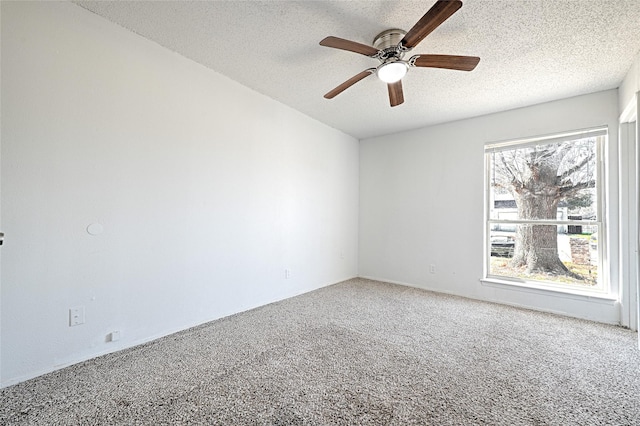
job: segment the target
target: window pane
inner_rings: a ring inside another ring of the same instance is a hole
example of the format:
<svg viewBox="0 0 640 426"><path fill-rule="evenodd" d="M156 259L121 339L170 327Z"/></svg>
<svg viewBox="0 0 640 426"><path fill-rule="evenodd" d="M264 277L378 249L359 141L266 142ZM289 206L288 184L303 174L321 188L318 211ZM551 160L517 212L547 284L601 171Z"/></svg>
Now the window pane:
<svg viewBox="0 0 640 426"><path fill-rule="evenodd" d="M599 273L603 261L598 236L602 226L598 169L600 150L606 141L606 129L602 128L548 136L537 139L526 139L515 142L501 142L485 146L487 170L487 210L488 214L487 275L515 281L521 283L542 282L560 287L602 291L606 288Z"/></svg>
<svg viewBox="0 0 640 426"><path fill-rule="evenodd" d="M568 226L522 224L513 226L513 231L499 229L491 230L489 240L490 248L489 275L528 281L540 281L571 285L582 288L599 289L598 270L599 262L597 232L598 226L584 227L583 231L595 231L591 233L569 233Z"/></svg>
<svg viewBox="0 0 640 426"><path fill-rule="evenodd" d="M598 220L597 209L597 136L574 140L501 149L489 152L489 172L490 218L496 220L530 219L561 220Z"/></svg>

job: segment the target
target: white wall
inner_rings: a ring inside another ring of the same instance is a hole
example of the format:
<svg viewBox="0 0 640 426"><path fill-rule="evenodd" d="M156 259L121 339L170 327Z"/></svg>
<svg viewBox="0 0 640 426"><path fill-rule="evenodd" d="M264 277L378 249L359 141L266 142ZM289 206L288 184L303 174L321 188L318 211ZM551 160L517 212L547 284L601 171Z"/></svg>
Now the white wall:
<svg viewBox="0 0 640 426"><path fill-rule="evenodd" d="M637 330L640 313L639 286L639 278L640 264L638 256L638 248L640 237L638 230L639 207L638 203L639 185L639 167L640 153L638 149L637 132L637 116L640 100L640 54L639 52L618 89L620 121L620 137L619 141L620 163L620 220L621 228L620 243L620 275L622 286L622 292L628 295L622 306L622 323Z"/></svg>
<svg viewBox="0 0 640 426"><path fill-rule="evenodd" d="M2 251L1 302L1 385L5 386L78 361L143 342L194 325L351 278L357 274L358 168L358 141L69 3L2 3L2 164L2 229L7 235ZM86 324L68 327L68 308L85 306ZM104 234L92 236L85 230L92 223L103 224ZM121 341L107 342L108 332L121 330ZM291 279L284 279L284 268L292 270Z"/></svg>
<svg viewBox="0 0 640 426"><path fill-rule="evenodd" d="M638 282L637 278L638 266L637 262L638 252L638 245L637 178L637 161L636 122L620 124L619 153L620 196L619 211L620 219L619 260L621 292L624 297L621 307L621 323L637 331L638 300L637 296Z"/></svg>
<svg viewBox="0 0 640 426"><path fill-rule="evenodd" d="M617 152L618 117L617 90L602 92L377 138L360 141L360 200L359 275L480 299L496 301L611 323L620 322L619 304L614 301L567 295L538 290L524 290L508 286L492 286L479 282L483 275L484 143L508 140L605 125L609 126L608 157L612 159L608 173L610 209L607 213L610 229L611 266L608 272L614 285L618 285L617 250L618 221ZM437 271L433 275L428 269L432 263Z"/></svg>
<svg viewBox="0 0 640 426"><path fill-rule="evenodd" d="M636 110L635 106L636 104L636 93L640 91L640 51L636 56L631 67L628 71L619 88L619 98L618 105L620 114L624 116L631 109ZM623 117L627 120L633 121L635 118L627 117Z"/></svg>

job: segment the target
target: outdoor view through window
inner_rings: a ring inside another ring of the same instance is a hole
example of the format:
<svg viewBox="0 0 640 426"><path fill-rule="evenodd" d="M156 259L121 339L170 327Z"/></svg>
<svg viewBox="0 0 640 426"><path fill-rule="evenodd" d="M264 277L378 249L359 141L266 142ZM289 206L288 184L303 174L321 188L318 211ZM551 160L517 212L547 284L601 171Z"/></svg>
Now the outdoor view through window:
<svg viewBox="0 0 640 426"><path fill-rule="evenodd" d="M521 284L532 283L563 289L590 291L606 291L602 274L602 248L603 234L600 195L600 152L606 137L606 128L523 141L487 145L485 149L487 169L487 277L511 280Z"/></svg>

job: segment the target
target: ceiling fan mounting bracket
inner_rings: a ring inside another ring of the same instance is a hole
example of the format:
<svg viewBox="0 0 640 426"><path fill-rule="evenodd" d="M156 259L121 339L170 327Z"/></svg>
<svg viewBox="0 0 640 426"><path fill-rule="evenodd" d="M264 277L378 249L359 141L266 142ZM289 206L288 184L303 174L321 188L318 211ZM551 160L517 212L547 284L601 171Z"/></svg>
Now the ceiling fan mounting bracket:
<svg viewBox="0 0 640 426"><path fill-rule="evenodd" d="M409 50L405 48L401 45L401 41L404 37L407 31L395 28L386 30L380 33L374 38L373 47L380 51L374 57L384 63L390 61L401 60L405 52Z"/></svg>

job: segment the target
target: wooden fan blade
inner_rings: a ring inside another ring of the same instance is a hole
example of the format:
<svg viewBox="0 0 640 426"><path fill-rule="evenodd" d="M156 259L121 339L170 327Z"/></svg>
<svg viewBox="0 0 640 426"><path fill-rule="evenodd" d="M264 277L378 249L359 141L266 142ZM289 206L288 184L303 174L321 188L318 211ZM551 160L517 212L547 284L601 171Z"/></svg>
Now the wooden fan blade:
<svg viewBox="0 0 640 426"><path fill-rule="evenodd" d="M467 56L443 55L435 55L429 54L427 55L414 55L409 61L413 66L420 67L442 68L449 69L467 71L473 71L481 59L479 57Z"/></svg>
<svg viewBox="0 0 640 426"><path fill-rule="evenodd" d="M353 52L368 56L375 56L378 52L378 50L371 46L348 40L332 36L330 36L323 39L320 43L320 45Z"/></svg>
<svg viewBox="0 0 640 426"><path fill-rule="evenodd" d="M375 68L371 68L361 72L338 86L323 96L327 99L331 99L356 83L375 72Z"/></svg>
<svg viewBox="0 0 640 426"><path fill-rule="evenodd" d="M388 84L388 90L390 102L391 107L394 107L403 103L404 101L403 93L402 84L401 80L397 81L397 82Z"/></svg>
<svg viewBox="0 0 640 426"><path fill-rule="evenodd" d="M428 35L452 15L462 6L462 2L459 0L438 0L431 8L405 35L401 42L402 46L410 49L414 47L424 39Z"/></svg>

